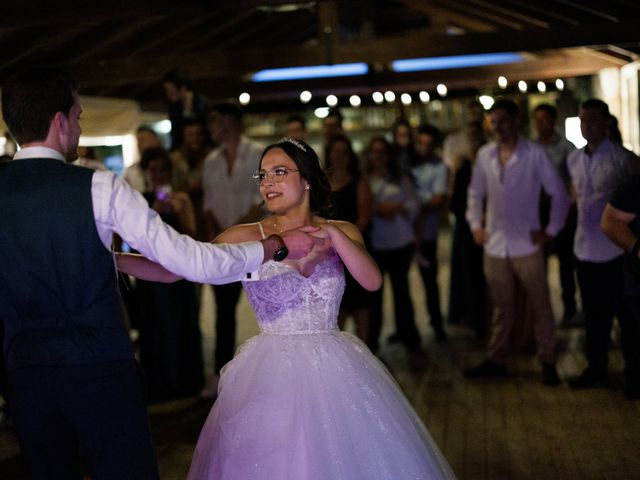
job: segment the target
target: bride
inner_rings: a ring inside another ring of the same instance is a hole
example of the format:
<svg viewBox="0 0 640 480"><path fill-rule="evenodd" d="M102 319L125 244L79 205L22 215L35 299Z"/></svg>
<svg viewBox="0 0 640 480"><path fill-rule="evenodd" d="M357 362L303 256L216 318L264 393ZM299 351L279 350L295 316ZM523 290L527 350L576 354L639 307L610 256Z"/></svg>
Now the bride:
<svg viewBox="0 0 640 480"><path fill-rule="evenodd" d="M446 460L384 366L356 336L337 330L337 317L344 285L344 267L367 290L379 289L382 281L379 269L366 250L359 230L351 223L327 220L313 213L323 210L331 187L315 153L306 143L290 139L284 139L265 149L255 178L267 208L274 214L259 222L231 227L216 238L214 242L231 243L258 240L302 227L316 226L317 230L310 234L321 239L308 256L298 260L268 261L261 266L257 281L244 281L244 288L262 332L241 346L233 359L221 372L217 399L201 431L188 476L189 480L238 479L292 480L361 479L444 479L455 478Z"/></svg>

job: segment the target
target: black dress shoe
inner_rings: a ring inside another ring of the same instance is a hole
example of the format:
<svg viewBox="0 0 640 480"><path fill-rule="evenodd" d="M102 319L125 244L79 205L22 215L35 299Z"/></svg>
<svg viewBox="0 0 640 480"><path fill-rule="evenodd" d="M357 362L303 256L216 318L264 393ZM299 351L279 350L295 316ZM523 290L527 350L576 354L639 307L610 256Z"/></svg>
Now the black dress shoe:
<svg viewBox="0 0 640 480"><path fill-rule="evenodd" d="M598 373L588 368L583 371L581 375L576 378L568 381L570 388L575 389L580 389L604 387L607 385L607 380L608 378L606 373Z"/></svg>
<svg viewBox="0 0 640 480"><path fill-rule="evenodd" d="M507 377L507 371L506 366L496 363L486 358L484 361L475 367L469 368L464 371L464 376L469 379L478 378L492 378Z"/></svg>
<svg viewBox="0 0 640 480"><path fill-rule="evenodd" d="M547 386L558 386L561 382L557 372L557 370L554 364L543 364L542 377L542 383Z"/></svg>

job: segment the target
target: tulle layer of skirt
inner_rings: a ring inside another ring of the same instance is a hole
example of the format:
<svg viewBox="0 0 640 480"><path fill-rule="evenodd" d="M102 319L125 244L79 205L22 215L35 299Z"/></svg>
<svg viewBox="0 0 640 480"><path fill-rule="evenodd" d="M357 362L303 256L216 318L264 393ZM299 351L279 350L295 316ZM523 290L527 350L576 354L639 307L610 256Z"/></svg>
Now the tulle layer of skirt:
<svg viewBox="0 0 640 480"><path fill-rule="evenodd" d="M219 394L200 435L189 474L191 480L224 480L247 479L281 480L432 479L455 478L442 454L383 364L353 335L336 331L310 334L277 335L263 333L245 343L232 361L223 369L219 386Z"/></svg>

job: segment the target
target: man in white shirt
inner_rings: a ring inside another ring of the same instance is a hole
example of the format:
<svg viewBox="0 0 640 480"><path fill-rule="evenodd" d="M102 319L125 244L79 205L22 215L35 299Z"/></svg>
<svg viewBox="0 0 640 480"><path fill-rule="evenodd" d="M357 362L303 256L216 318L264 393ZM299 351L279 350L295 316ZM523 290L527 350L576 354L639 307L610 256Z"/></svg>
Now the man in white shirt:
<svg viewBox="0 0 640 480"><path fill-rule="evenodd" d="M239 107L231 104L220 104L211 108L208 115L208 127L213 140L219 146L206 157L203 169L203 209L205 216L205 229L208 239L213 239L224 230L238 223L245 223L257 220L261 213L259 208L260 194L250 177L258 168L263 147L253 142L242 134L242 112ZM214 285L216 304L216 337L214 369L217 375L226 363L233 358L236 336L236 309L241 293L241 283L236 282L225 285ZM204 397L214 397L217 391L215 379L202 393Z"/></svg>
<svg viewBox="0 0 640 480"><path fill-rule="evenodd" d="M81 108L74 82L58 70L40 69L16 74L2 85L2 111L7 126L22 148L0 173L0 316L4 332L4 354L11 419L32 479L81 478L83 466L93 478L158 479L157 471L138 368L121 315L111 243L113 233L118 233L127 243L168 270L193 281L211 283L235 281L254 272L265 259L270 259L282 246L278 238L235 245L202 244L164 224L139 193L110 171L97 171L65 164L77 159ZM293 256L305 256L315 242L301 231L283 236Z"/></svg>
<svg viewBox="0 0 640 480"><path fill-rule="evenodd" d="M495 102L489 113L490 125L496 140L479 149L468 192L468 204L466 216L476 243L484 246L484 271L494 304L494 309L487 358L478 366L464 371L467 378L505 376L510 337L516 324L516 282L520 283L534 309L535 334L538 350L537 354L543 366L543 384L558 385L559 380L555 366L555 348L556 344L555 323L551 306L544 258L541 245L553 238L564 224L569 204L569 198L560 178L542 147L518 135L518 107L513 101L502 99ZM539 198L541 187L551 198L550 221L543 231L540 225ZM483 208L486 200L486 216Z"/></svg>
<svg viewBox="0 0 640 480"><path fill-rule="evenodd" d="M574 247L574 251L577 261L577 274L585 320L587 367L580 376L568 383L573 388L586 388L606 385L607 380L608 356L611 329L614 315L618 318L621 328L623 356L627 357L628 349L637 349L638 345L629 345L625 337L627 326L632 320L624 298L624 268L623 249L610 240L601 229L600 222L607 203L626 177L638 171L638 159L633 153L610 141L607 137L610 121L610 113L606 103L598 99L590 99L581 104L579 112L582 134L588 145L569 154L567 163L577 201L578 219Z"/></svg>

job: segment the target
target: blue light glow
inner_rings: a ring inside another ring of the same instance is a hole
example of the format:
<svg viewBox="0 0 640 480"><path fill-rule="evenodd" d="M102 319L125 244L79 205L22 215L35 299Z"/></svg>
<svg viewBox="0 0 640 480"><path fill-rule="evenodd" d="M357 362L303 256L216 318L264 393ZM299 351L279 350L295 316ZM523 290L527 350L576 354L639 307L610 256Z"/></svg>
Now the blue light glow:
<svg viewBox="0 0 640 480"><path fill-rule="evenodd" d="M523 57L517 53L507 52L505 53L495 53L437 57L396 60L391 63L392 70L396 72L406 72L436 70L474 67L500 64L515 63L523 61Z"/></svg>
<svg viewBox="0 0 640 480"><path fill-rule="evenodd" d="M271 69L260 70L252 76L252 82L263 82L293 80L335 77L364 75L368 73L368 65L365 63L353 63L349 64L324 65Z"/></svg>

